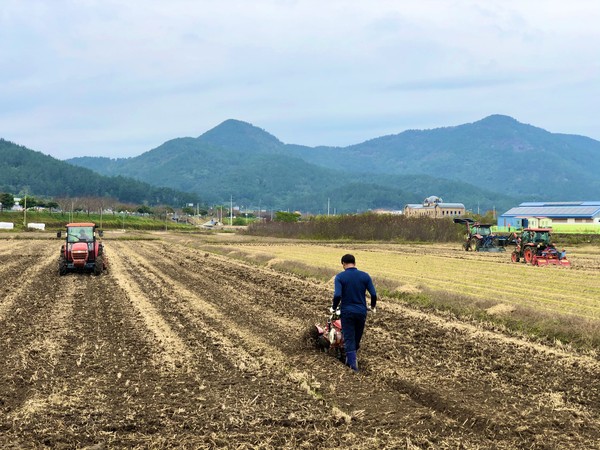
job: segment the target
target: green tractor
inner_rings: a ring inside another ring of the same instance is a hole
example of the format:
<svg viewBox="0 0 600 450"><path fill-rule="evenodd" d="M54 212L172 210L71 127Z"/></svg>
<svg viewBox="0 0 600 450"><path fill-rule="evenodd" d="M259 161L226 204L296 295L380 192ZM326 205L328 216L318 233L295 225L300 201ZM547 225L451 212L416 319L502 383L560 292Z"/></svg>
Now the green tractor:
<svg viewBox="0 0 600 450"><path fill-rule="evenodd" d="M466 226L465 240L462 247L467 251L490 252L505 252L505 246L510 242L508 237L494 234L490 228L494 225L488 224L483 224L472 219L468 218L453 218L454 223L463 224Z"/></svg>

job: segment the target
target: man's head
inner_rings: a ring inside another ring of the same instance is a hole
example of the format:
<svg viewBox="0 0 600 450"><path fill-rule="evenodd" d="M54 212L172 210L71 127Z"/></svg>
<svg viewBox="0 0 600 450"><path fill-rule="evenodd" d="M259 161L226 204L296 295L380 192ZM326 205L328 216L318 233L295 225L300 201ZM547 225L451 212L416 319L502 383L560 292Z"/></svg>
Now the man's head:
<svg viewBox="0 0 600 450"><path fill-rule="evenodd" d="M346 254L342 256L341 261L342 265L345 266L350 265L354 265L356 264L354 256L350 254Z"/></svg>

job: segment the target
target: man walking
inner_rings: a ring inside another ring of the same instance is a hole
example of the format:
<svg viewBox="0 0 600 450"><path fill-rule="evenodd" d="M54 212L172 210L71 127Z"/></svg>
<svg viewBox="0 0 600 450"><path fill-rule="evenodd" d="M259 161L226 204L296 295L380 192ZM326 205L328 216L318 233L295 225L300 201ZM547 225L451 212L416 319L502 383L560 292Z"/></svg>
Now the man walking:
<svg viewBox="0 0 600 450"><path fill-rule="evenodd" d="M335 311L341 301L340 312L346 356L346 363L353 371L358 371L357 352L360 347L360 342L364 329L367 315L366 292L368 291L371 297L371 304L369 310L376 312L377 295L370 275L356 268L355 256L347 254L340 259L344 270L336 275L334 285L334 296L331 311Z"/></svg>

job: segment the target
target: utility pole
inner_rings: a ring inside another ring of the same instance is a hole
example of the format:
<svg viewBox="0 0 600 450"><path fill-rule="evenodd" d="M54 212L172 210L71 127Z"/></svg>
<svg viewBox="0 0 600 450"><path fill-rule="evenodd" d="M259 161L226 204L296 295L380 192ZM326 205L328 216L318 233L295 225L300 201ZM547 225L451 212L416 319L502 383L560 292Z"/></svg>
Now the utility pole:
<svg viewBox="0 0 600 450"><path fill-rule="evenodd" d="M27 195L25 195L24 198L24 219L23 224L26 229L27 226L27 217L26 219L27 211Z"/></svg>
<svg viewBox="0 0 600 450"><path fill-rule="evenodd" d="M233 208L232 195L230 198L230 226L234 225L233 224Z"/></svg>
<svg viewBox="0 0 600 450"><path fill-rule="evenodd" d="M330 198L328 198L327 203L327 215L329 218L330 212Z"/></svg>

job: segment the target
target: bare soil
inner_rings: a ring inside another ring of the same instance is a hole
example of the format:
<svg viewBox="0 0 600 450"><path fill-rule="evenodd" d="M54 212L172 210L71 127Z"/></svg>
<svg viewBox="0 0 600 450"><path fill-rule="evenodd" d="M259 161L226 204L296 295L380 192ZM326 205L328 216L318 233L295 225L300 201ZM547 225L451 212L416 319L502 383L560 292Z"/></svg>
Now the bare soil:
<svg viewBox="0 0 600 450"><path fill-rule="evenodd" d="M334 359L311 348L304 335L311 324L323 321L331 298L331 286L197 250L183 242L151 241L104 241L111 271L101 276L74 273L60 278L57 273L58 243L51 240L0 240L0 448L316 448L565 449L600 448L600 362L595 358L512 338L471 325L412 310L383 297L377 314L368 318L366 334L359 355L360 373L354 374Z"/></svg>

